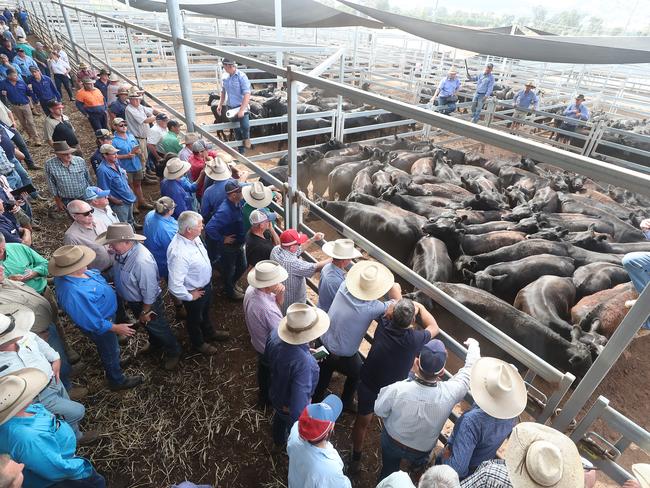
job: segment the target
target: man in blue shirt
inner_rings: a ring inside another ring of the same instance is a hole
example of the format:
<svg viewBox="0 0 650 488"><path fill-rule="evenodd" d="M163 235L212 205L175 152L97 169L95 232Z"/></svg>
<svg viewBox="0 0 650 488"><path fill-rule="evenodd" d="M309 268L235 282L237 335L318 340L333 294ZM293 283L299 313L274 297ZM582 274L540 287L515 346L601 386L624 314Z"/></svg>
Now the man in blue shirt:
<svg viewBox="0 0 650 488"><path fill-rule="evenodd" d="M9 62L13 62L14 57L16 56L16 52L10 39L4 38L0 46L0 54L7 56Z"/></svg>
<svg viewBox="0 0 650 488"><path fill-rule="evenodd" d="M236 137L243 142L243 147L238 147L240 154L245 154L245 148L251 148L249 117L249 103L251 95L251 85L245 73L238 70L235 62L231 60L224 58L222 62L225 71L228 73L229 77L223 80L223 84L220 99L217 108L218 115L221 115L223 104L227 94L227 102L226 109L231 110L237 108L239 109L236 115L230 119L233 122L239 121L240 129L235 129Z"/></svg>
<svg viewBox="0 0 650 488"><path fill-rule="evenodd" d="M30 87L21 79L20 80L18 74L15 70L7 69L7 79L0 82L0 90L2 95L6 96L12 106L11 110L15 117L20 123L22 129L27 132L32 143L37 146L42 145L35 126L31 109L31 102L29 97L33 97L33 93Z"/></svg>
<svg viewBox="0 0 650 488"><path fill-rule="evenodd" d="M456 110L457 94L461 85L460 80L457 79L457 70L453 68L449 70L449 71L447 76L440 81L439 85L434 94L433 98L438 100L439 112L445 115L449 115Z"/></svg>
<svg viewBox="0 0 650 488"><path fill-rule="evenodd" d="M61 102L61 95L55 86L51 78L42 74L38 67L34 65L30 67L31 76L27 82L31 86L35 101L39 102L43 110L46 117L50 117L50 109L47 103L53 100Z"/></svg>
<svg viewBox="0 0 650 488"><path fill-rule="evenodd" d="M113 119L118 118L125 119L125 112L126 108L129 104L128 99L128 88L122 87L118 89L116 96L116 100L111 103L108 108L109 110L109 115L111 118L111 126L113 123Z"/></svg>
<svg viewBox="0 0 650 488"><path fill-rule="evenodd" d="M483 74L478 75L477 77L473 77L472 81L476 81L476 91L473 98L471 108L472 118L472 122L476 123L479 119L483 104L484 97L490 97L492 93L495 81L492 73L493 67L493 63L488 63Z"/></svg>
<svg viewBox="0 0 650 488"><path fill-rule="evenodd" d="M532 105L534 110L539 110L539 99L537 95L533 90L536 88L534 82L531 80L526 82L525 87L516 94L513 100L514 109L513 118L516 119L524 119L528 113ZM514 120L511 125L511 129L515 128L520 124Z"/></svg>
<svg viewBox="0 0 650 488"><path fill-rule="evenodd" d="M559 129L571 132L575 132L579 124L578 121L588 121L590 117L589 111L583 103L585 99L584 95L579 94L576 98L574 103L570 104L564 111L562 115L573 120L563 121ZM570 136L565 135L558 133L557 140L571 140Z"/></svg>
<svg viewBox="0 0 650 488"><path fill-rule="evenodd" d="M245 236L242 207L242 190L237 182L228 182L225 187L226 198L206 226L206 234L216 243L220 257L219 261L226 295L232 300L243 300L243 293L236 288L236 284L246 269L246 261L243 246L245 242Z"/></svg>
<svg viewBox="0 0 650 488"><path fill-rule="evenodd" d="M7 72L10 68L18 72L18 67L14 64L9 61L6 54L0 54L0 80L6 79ZM6 97L3 99L6 100Z"/></svg>
<svg viewBox="0 0 650 488"><path fill-rule="evenodd" d="M118 150L110 144L103 144L100 149L103 159L96 171L98 186L103 189L111 191L108 197L112 208L120 221L133 225L135 224L133 213L133 205L137 198L129 186L126 171L120 167L117 157Z"/></svg>
<svg viewBox="0 0 650 488"><path fill-rule="evenodd" d="M143 177L142 164L141 160L142 156L138 141L128 129L126 121L121 118L113 119L114 136L111 144L118 150L117 157L121 166L127 173L128 181L136 197L139 208L149 210L154 207L147 203L142 192L142 183ZM139 213L138 208L134 207L133 212L135 214Z"/></svg>
<svg viewBox="0 0 650 488"><path fill-rule="evenodd" d="M16 50L17 54L13 60L13 64L17 66L20 73L24 81L28 82L27 81L31 75L30 70L31 66L37 67L36 62L29 56L28 56L23 48L20 47Z"/></svg>
<svg viewBox="0 0 650 488"><path fill-rule="evenodd" d="M274 443L278 446L285 445L291 426L295 423L306 406L310 404L318 379L319 370L317 362L310 352L310 343L326 332L329 326L329 318L323 311L302 303L294 303L288 307L286 316L281 321L277 329L273 330L267 339L264 356L271 371L269 396L275 410L272 427Z"/></svg>
<svg viewBox="0 0 650 488"><path fill-rule="evenodd" d="M318 307L326 312L328 312L336 294L340 286L345 279L345 274L347 267L351 264L352 260L361 257L361 253L356 250L354 246L354 242L350 239L340 239L328 242L322 246L322 251L327 255L332 257L332 262L325 265L321 271L318 292Z"/></svg>

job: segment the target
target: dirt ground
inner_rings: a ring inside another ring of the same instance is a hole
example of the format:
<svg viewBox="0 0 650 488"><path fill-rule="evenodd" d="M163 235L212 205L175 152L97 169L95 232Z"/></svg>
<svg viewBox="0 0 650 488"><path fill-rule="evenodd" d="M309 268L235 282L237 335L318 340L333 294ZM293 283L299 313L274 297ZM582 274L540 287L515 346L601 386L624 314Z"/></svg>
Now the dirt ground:
<svg viewBox="0 0 650 488"><path fill-rule="evenodd" d="M70 340L89 367L75 382L88 387L90 394L85 403L87 412L81 428L98 430L103 436L97 445L80 449L78 453L90 459L106 478L110 488L164 488L184 480L231 488L270 487L277 488L287 486L287 456L273 447L270 434L271 412L256 410L256 360L244 322L241 304L228 301L217 294L212 305L215 327L231 330L231 341L217 345L220 353L210 358L190 353L184 325L172 320L172 327L182 343L185 352L178 371L169 374L158 367L158 360L138 353L146 341L146 335L139 333L122 347L127 374L143 374L146 382L136 389L121 393L110 392L104 385L102 370L95 347L69 323L66 328ZM650 336L634 342L597 391L610 399L613 406L645 428L650 428L647 410L650 399L648 381ZM34 248L47 258L61 244L63 233L69 224L67 216L48 210L48 202L34 202L34 213L41 227L34 235ZM379 423L374 419L367 441L362 473L354 482L355 487L374 488L380 464ZM94 137L87 122L70 102L65 102L66 110L78 132L85 156L89 157L95 148ZM343 458L350 452L352 417L345 413L337 424L333 441ZM632 462L649 461L647 456L633 445L623 457L624 466L629 467ZM42 168L46 158L52 156L49 147L30 148L35 161ZM37 186L48 196L42 170L29 171ZM159 196L157 186L145 186L145 194L152 200ZM341 381L336 377L331 388L340 394ZM168 318L174 318L171 303L168 296ZM42 115L36 122L40 128L43 121ZM601 486L612 486L603 478Z"/></svg>

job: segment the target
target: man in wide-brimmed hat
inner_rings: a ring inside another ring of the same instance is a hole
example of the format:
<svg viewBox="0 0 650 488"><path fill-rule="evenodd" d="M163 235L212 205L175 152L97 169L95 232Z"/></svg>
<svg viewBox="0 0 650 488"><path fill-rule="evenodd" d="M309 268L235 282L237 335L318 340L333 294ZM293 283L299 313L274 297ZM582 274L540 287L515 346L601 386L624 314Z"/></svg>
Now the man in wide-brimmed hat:
<svg viewBox="0 0 650 488"><path fill-rule="evenodd" d="M352 434L353 444L352 457L349 464L350 475L359 471L360 459L367 430L373 417L375 402L381 389L398 381L406 379L416 357L427 343L438 334L438 325L431 313L421 304L406 298L402 298L394 304L390 306L386 312L377 322L373 343L360 372L360 380L357 391L358 407ZM420 327L414 327L417 322Z"/></svg>
<svg viewBox="0 0 650 488"><path fill-rule="evenodd" d="M264 359L265 345L270 333L278 327L282 318L280 307L284 300L284 287L282 283L287 277L286 271L276 262L269 260L259 261L248 274L248 281L249 285L245 293L243 305L246 324L251 338L251 342L258 356L257 376L259 392L258 399L258 405L263 408L270 404L268 392L270 377L270 371L268 363Z"/></svg>
<svg viewBox="0 0 650 488"><path fill-rule="evenodd" d="M241 187L248 173L244 172L240 175L231 161L230 155L220 152L211 160L207 161L204 169L206 176L205 189L201 201L201 212L206 222L209 220L226 198L225 185L229 182L239 183Z"/></svg>
<svg viewBox="0 0 650 488"><path fill-rule="evenodd" d="M125 110L129 103L128 100L129 90L127 86L121 85L115 92L115 99L108 106L109 115L111 126L113 126L113 120L116 118L125 119Z"/></svg>
<svg viewBox="0 0 650 488"><path fill-rule="evenodd" d="M190 163L183 161L178 158L172 158L167 161L163 174L164 178L160 184L160 188L161 196L167 196L173 199L175 203L174 217L177 218L183 212L187 210L194 210L195 206L195 199L194 195L200 184L202 184L205 178L205 172L201 171L198 178L195 182L191 182L185 177L191 167Z"/></svg>
<svg viewBox="0 0 650 488"><path fill-rule="evenodd" d="M116 291L139 322L145 326L149 336L149 350L165 354L163 365L164 370L173 370L177 368L180 358L181 349L166 319L159 280L158 267L152 254L142 243L146 238L134 232L132 227L127 223L120 223L109 226L106 232L97 238L97 244L107 245L114 255L113 273Z"/></svg>
<svg viewBox="0 0 650 488"><path fill-rule="evenodd" d="M327 313L341 284L345 279L347 268L351 263L353 259L357 259L361 257L361 253L355 248L354 243L351 239L336 239L338 240L328 242L323 245L322 250L325 254L332 258L332 262L326 265L321 271L318 292L318 307Z"/></svg>
<svg viewBox="0 0 650 488"><path fill-rule="evenodd" d="M519 91L515 96L513 100L514 109L513 118L521 120L527 116L532 106L533 110L537 111L539 108L539 98L534 90L536 87L533 80L530 80L525 83L524 88ZM511 129L516 128L520 123L514 120L511 125Z"/></svg>
<svg viewBox="0 0 650 488"><path fill-rule="evenodd" d="M109 84L109 80L110 72L105 68L101 68L98 74L97 78L94 83L95 88L99 89L104 97L107 105L110 103L108 100L107 92Z"/></svg>
<svg viewBox="0 0 650 488"><path fill-rule="evenodd" d="M275 413L273 419L273 441L277 446L285 445L291 427L298 419L304 408L311 403L318 378L318 365L311 353L309 344L326 332L329 327L329 319L326 313L319 309L302 303L296 303L289 306L286 316L281 320L278 328L273 330L266 341L265 358L271 368L271 380L269 394Z"/></svg>
<svg viewBox="0 0 650 488"><path fill-rule="evenodd" d="M255 210L259 210L269 215L272 220L276 220L277 216L269 207L275 196L274 187L266 186L259 180L248 185L242 185L242 189L244 200L243 210L245 231L248 232L251 226L250 219L251 213Z"/></svg>
<svg viewBox="0 0 650 488"><path fill-rule="evenodd" d="M438 437L454 406L465 397L469 389L470 375L473 367L480 357L480 350L476 340L470 339L465 343L468 350L464 366L449 380L443 382L448 354L444 345L439 339L433 339L425 344L413 362L409 378L382 388L375 403L374 410L375 414L383 419L382 446L382 467L380 478L383 478L398 470L402 459L407 460L415 470L429 461L431 451L435 447ZM402 408L403 405L411 405L409 409Z"/></svg>
<svg viewBox="0 0 650 488"><path fill-rule="evenodd" d="M192 147L195 142L201 139L198 134L193 132L188 132L181 138L180 143L184 146L177 155L182 160L188 162L189 158L193 154Z"/></svg>
<svg viewBox="0 0 650 488"><path fill-rule="evenodd" d="M457 94L460 88L461 84L460 80L457 77L457 70L452 67L448 72L447 76L441 80L433 96L433 100L437 100L438 106L438 111L442 114L449 115L456 110L456 104L458 99Z"/></svg>
<svg viewBox="0 0 650 488"><path fill-rule="evenodd" d="M107 79L108 83L106 94L106 102L110 112L110 106L117 100L117 94L120 89L120 79L118 75L114 73L110 73ZM109 118L110 114L109 112Z"/></svg>
<svg viewBox="0 0 650 488"><path fill-rule="evenodd" d="M568 118L570 120L564 120L560 126L560 130L571 132L576 132L579 125L585 128L585 125L580 123L589 121L590 115L588 108L584 105L585 97L583 94L579 94L575 99L574 103L569 104L562 114L563 116ZM557 140L571 140L573 137L557 132Z"/></svg>
<svg viewBox="0 0 650 488"><path fill-rule="evenodd" d="M277 215L273 212L267 212L257 209L250 214L249 220L251 226L246 235L245 242L245 246L246 260L249 267L254 267L258 262L270 259L271 252L275 246L280 245L280 239L273 225Z"/></svg>
<svg viewBox="0 0 650 488"><path fill-rule="evenodd" d="M136 225L133 213L133 207L137 199L135 194L129 185L127 173L118 163L118 151L112 144L104 144L99 148L103 158L96 171L97 175L97 182L100 187L109 191L108 198L120 222L125 222L135 226Z"/></svg>
<svg viewBox="0 0 650 488"><path fill-rule="evenodd" d="M116 335L131 336L136 332L129 323L113 323L117 308L117 297L115 292L98 270L87 268L95 260L95 252L88 247L79 245L66 245L56 250L49 262L49 271L54 278L57 300L60 306L70 317L76 326L96 345L110 389L115 390L129 389L139 385L144 379L140 376L125 376L120 365L120 349Z"/></svg>
<svg viewBox="0 0 650 488"><path fill-rule="evenodd" d="M232 60L224 58L222 62L224 69L229 76L223 80L221 94L216 111L220 116L227 96L226 110L234 112L236 114L230 118L231 122L239 122L240 127L235 132L237 139L242 141L243 145L237 148L241 154L245 154L245 148L251 148L250 133L249 110L249 103L251 95L251 85L246 74L237 69L236 63Z"/></svg>
<svg viewBox="0 0 650 488"><path fill-rule="evenodd" d="M76 401L71 400L61 379L61 356L41 338L30 330L35 320L35 315L29 308L16 304L0 304L0 363L5 367L0 373L2 377L24 368L27 365L34 367L46 374L49 380L47 385L37 396L36 401L43 404L49 411L61 417L69 423L74 430L78 443L87 444L97 440L98 436L95 432L89 432L82 434L79 429L79 423L85 415L85 407Z"/></svg>
<svg viewBox="0 0 650 488"><path fill-rule="evenodd" d="M104 96L101 91L94 86L94 79L90 78L82 78L82 89L77 91L75 104L79 111L88 119L93 131L101 129L108 129L107 108Z"/></svg>
<svg viewBox="0 0 650 488"><path fill-rule="evenodd" d="M476 362L472 370L470 388L475 404L473 408L464 413L456 423L450 438L442 461L456 470L461 480L473 473L482 462L496 457L496 453L504 441L510 434L517 422L517 417L524 411L527 401L527 393L525 383L513 365L499 359L485 357Z"/></svg>
<svg viewBox="0 0 650 488"><path fill-rule="evenodd" d="M76 448L75 435L71 427L65 421L58 419L40 403L33 403L38 394L48 385L49 377L39 369L30 367L19 370L0 378L0 448L1 452L9 454L16 462L24 464L24 487L65 486L87 486L102 488L106 487L104 478L96 471L88 460L75 455Z"/></svg>
<svg viewBox="0 0 650 488"><path fill-rule="evenodd" d="M77 150L69 146L67 142L63 141L58 141L53 143L55 157L48 159L45 164L45 172L50 193L54 196L55 204L59 210L65 211L66 205L71 201L77 199L82 199L85 193L85 189L92 184L91 178L85 162L81 157L73 155Z"/></svg>
<svg viewBox="0 0 650 488"><path fill-rule="evenodd" d="M340 286L328 311L331 322L330 330L320 340L330 353L320 365L320 375L315 397L317 401L322 398L329 384L334 370L345 375L346 379L341 397L346 410L356 413L354 402L362 361L358 351L364 336L372 321L376 320L385 314L389 307L401 298L401 286L395 282L393 275L387 267L380 263L372 261L359 261L347 273L344 283ZM386 294L390 298L386 301L381 300Z"/></svg>
<svg viewBox="0 0 650 488"><path fill-rule="evenodd" d="M84 80L90 80L94 84L96 77L96 73L94 69L85 62L81 61L78 65L78 68L76 72L75 79L77 88L81 88Z"/></svg>
<svg viewBox="0 0 650 488"><path fill-rule="evenodd" d="M352 487L350 481L343 473L343 464L337 451L330 442L335 426L336 421L342 412L341 400L335 395L328 395L323 402L306 406L298 420L293 426L287 444L287 452L289 457L288 480L288 488L317 487L327 487L348 488Z"/></svg>
<svg viewBox="0 0 650 488"><path fill-rule="evenodd" d="M317 241L323 239L324 235L318 231L311 239L306 235L301 233L294 229L287 229L280 234L280 245L276 245L271 252L271 259L281 264L288 273L288 277L284 284L285 286L285 301L282 308L284 314L289 306L294 303L306 303L306 278L311 276L322 268L332 260L330 258L315 263L311 263L301 259L300 256L304 248Z"/></svg>

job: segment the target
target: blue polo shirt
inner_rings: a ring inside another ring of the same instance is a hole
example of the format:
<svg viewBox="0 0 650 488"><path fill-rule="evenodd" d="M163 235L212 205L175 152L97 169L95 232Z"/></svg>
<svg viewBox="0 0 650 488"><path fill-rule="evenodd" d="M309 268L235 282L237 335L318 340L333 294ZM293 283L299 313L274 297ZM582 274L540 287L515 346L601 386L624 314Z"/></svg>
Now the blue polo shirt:
<svg viewBox="0 0 650 488"><path fill-rule="evenodd" d="M537 111L539 103L539 99L537 95L531 90L527 92L522 88L516 95L513 102L517 108L528 110L532 103Z"/></svg>
<svg viewBox="0 0 650 488"><path fill-rule="evenodd" d="M586 121L589 120L589 112L586 106L582 102L579 106L572 102L565 110L563 114L566 117L572 118L578 120ZM569 125L577 126L577 123L565 122L568 126ZM575 111L579 109L580 115L576 115Z"/></svg>
<svg viewBox="0 0 650 488"><path fill-rule="evenodd" d="M35 100L45 102L54 99L61 102L61 95L55 86L51 78L43 74L41 80L37 81L32 75L28 81L32 88Z"/></svg>
<svg viewBox="0 0 650 488"><path fill-rule="evenodd" d="M132 149L139 146L138 142L130 132L126 132L126 138L115 135L112 141L112 145L117 149L119 155L125 155L130 153ZM126 170L129 173L137 172L143 169L139 156L136 155L130 158L119 159L120 166Z"/></svg>
<svg viewBox="0 0 650 488"><path fill-rule="evenodd" d="M238 70L223 81L223 89L227 94L227 105L230 107L237 107L241 105L245 94L251 93L251 85L246 74L239 70Z"/></svg>
<svg viewBox="0 0 650 488"><path fill-rule="evenodd" d="M109 83L109 82L104 83L99 79L97 79L94 84L95 87L101 91L103 95L105 100L107 100L108 99L107 94L107 90Z"/></svg>
<svg viewBox="0 0 650 488"><path fill-rule="evenodd" d="M126 171L118 165L116 170L104 160L98 166L96 171L98 186L103 189L110 191L110 196L121 200L127 203L134 203L136 200L136 196L129 186Z"/></svg>
<svg viewBox="0 0 650 488"><path fill-rule="evenodd" d="M225 199L220 206L218 210L214 214L206 226L206 234L213 240L222 245L225 237L229 235L236 235L236 240L231 246L243 245L245 240L245 234L243 222L243 215L241 202L236 205L227 199Z"/></svg>
<svg viewBox="0 0 650 488"><path fill-rule="evenodd" d="M15 85L6 79L0 82L0 91L4 89L7 93L7 97L11 104L18 105L24 105L29 103L29 97L33 95L32 91L20 77L17 80Z"/></svg>

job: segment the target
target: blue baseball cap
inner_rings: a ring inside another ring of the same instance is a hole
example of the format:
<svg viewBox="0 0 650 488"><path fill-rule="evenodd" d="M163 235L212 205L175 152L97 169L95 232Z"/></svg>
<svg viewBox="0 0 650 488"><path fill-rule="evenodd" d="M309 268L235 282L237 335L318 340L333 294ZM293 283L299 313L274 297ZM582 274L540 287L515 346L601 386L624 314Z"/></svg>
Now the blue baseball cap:
<svg viewBox="0 0 650 488"><path fill-rule="evenodd" d="M110 195L110 190L102 190L100 187L91 186L86 188L84 198L86 201L93 200L99 198L104 198Z"/></svg>
<svg viewBox="0 0 650 488"><path fill-rule="evenodd" d="M431 375L439 375L444 369L447 358L447 351L443 342L437 339L433 339L423 346L419 356L420 368L424 373Z"/></svg>
<svg viewBox="0 0 650 488"><path fill-rule="evenodd" d="M322 441L334 427L336 421L340 415L343 408L342 401L336 395L330 394L320 403L307 405L301 414L298 421L299 423L298 428L300 437L309 442L315 443Z"/></svg>

